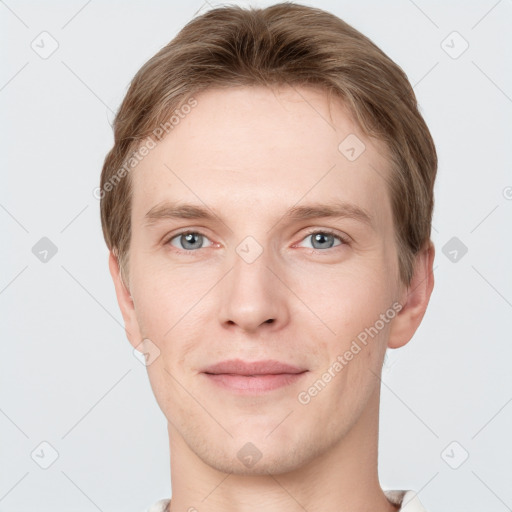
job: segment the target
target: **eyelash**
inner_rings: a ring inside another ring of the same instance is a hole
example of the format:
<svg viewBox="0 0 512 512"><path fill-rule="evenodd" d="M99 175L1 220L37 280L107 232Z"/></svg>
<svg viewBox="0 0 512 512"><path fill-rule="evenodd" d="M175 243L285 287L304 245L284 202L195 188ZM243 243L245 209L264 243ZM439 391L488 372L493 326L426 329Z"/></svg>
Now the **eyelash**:
<svg viewBox="0 0 512 512"><path fill-rule="evenodd" d="M349 241L348 237L343 236L336 232L329 229L317 229L309 232L301 239L301 242L312 235L319 234L324 234L331 235L338 239L341 243L338 245L327 249L323 249L306 248L313 253L324 253L331 249L335 249L344 245L349 245ZM165 246L169 245L172 240L182 235L193 234L200 235L206 238L209 238L204 234L197 230L185 230L174 234L166 239L164 243ZM180 249L176 247L172 246L174 251L180 254L194 255L200 249L190 250Z"/></svg>

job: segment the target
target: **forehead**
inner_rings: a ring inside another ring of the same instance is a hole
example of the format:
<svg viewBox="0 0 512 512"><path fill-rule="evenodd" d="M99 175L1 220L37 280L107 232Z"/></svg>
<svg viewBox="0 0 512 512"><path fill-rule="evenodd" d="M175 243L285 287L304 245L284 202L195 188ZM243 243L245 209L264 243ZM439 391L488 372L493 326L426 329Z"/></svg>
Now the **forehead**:
<svg viewBox="0 0 512 512"><path fill-rule="evenodd" d="M237 214L245 210L282 211L299 202L340 200L355 203L379 216L386 215L389 209L385 179L388 169L386 148L384 144L363 134L339 99L329 100L327 93L319 89L282 87L275 89L260 87L240 87L227 89L211 89L194 96L198 104L179 120L170 133L149 152L132 172L134 220L141 219L152 208L165 201L180 200L226 210L226 214Z"/></svg>

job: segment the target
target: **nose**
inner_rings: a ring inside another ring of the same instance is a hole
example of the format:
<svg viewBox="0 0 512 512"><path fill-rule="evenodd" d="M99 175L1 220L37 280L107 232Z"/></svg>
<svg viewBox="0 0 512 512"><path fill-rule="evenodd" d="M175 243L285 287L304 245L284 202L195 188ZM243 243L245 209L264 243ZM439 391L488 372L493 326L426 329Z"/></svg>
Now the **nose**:
<svg viewBox="0 0 512 512"><path fill-rule="evenodd" d="M265 251L254 261L250 262L246 261L237 254L234 255L232 269L223 280L218 290L219 310L219 321L225 328L234 329L238 328L247 333L254 333L262 329L274 331L280 329L288 323L290 317L288 299L289 292L284 283L283 277L278 278L279 272L276 262L272 262L271 255Z"/></svg>

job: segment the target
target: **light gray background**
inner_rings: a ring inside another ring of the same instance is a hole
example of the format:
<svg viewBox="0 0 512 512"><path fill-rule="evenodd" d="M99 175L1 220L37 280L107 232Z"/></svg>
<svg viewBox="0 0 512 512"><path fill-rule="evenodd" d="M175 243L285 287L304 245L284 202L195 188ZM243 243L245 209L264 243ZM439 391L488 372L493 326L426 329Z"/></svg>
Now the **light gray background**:
<svg viewBox="0 0 512 512"><path fill-rule="evenodd" d="M0 370L0 511L141 511L159 498L170 496L169 452L165 419L152 395L144 366L134 356L125 335L107 265L107 251L101 235L98 202L93 195L104 158L113 141L110 124L131 79L142 64L171 39L196 12L211 8L204 2L49 1L37 3L9 0L0 3L1 32L0 110L5 128L2 132L0 210L2 237L0 287L2 342ZM407 72L439 151L439 163L433 238L437 248L435 267L436 285L426 317L411 344L389 354L383 374L379 471L383 489L415 489L427 511L501 512L512 509L512 346L510 332L512 293L511 258L512 178L510 167L512 96L511 50L512 1L445 2L400 0L390 2L315 0L308 3L333 12L366 34ZM59 249L45 264L34 255L31 248L45 236ZM52 48L44 30L60 45L46 60L30 47ZM468 248L467 255L450 245L442 249L455 236ZM42 442L49 443L59 456L46 470L39 467L52 461L52 448ZM250 2L261 7L273 2Z"/></svg>

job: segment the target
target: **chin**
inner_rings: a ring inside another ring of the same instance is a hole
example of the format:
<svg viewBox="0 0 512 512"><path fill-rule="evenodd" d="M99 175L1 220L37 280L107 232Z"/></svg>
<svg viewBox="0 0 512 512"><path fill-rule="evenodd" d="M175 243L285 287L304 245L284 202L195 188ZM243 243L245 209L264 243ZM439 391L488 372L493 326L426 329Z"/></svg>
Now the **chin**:
<svg viewBox="0 0 512 512"><path fill-rule="evenodd" d="M224 458L215 458L208 456L203 461L211 467L224 473L230 473L235 475L248 476L268 476L268 474L276 475L291 472L299 468L303 465L303 461L296 454L287 453L275 456L264 456L257 462L253 465L247 465L243 463L236 457L231 457L227 453Z"/></svg>
<svg viewBox="0 0 512 512"><path fill-rule="evenodd" d="M321 452L320 446L297 439L293 442L289 439L287 443L281 440L270 443L268 439L254 442L247 441L247 437L243 436L239 438L231 439L223 445L205 443L195 447L189 446L204 463L216 470L227 474L262 476L270 474L275 475L292 472L299 469L312 460Z"/></svg>

